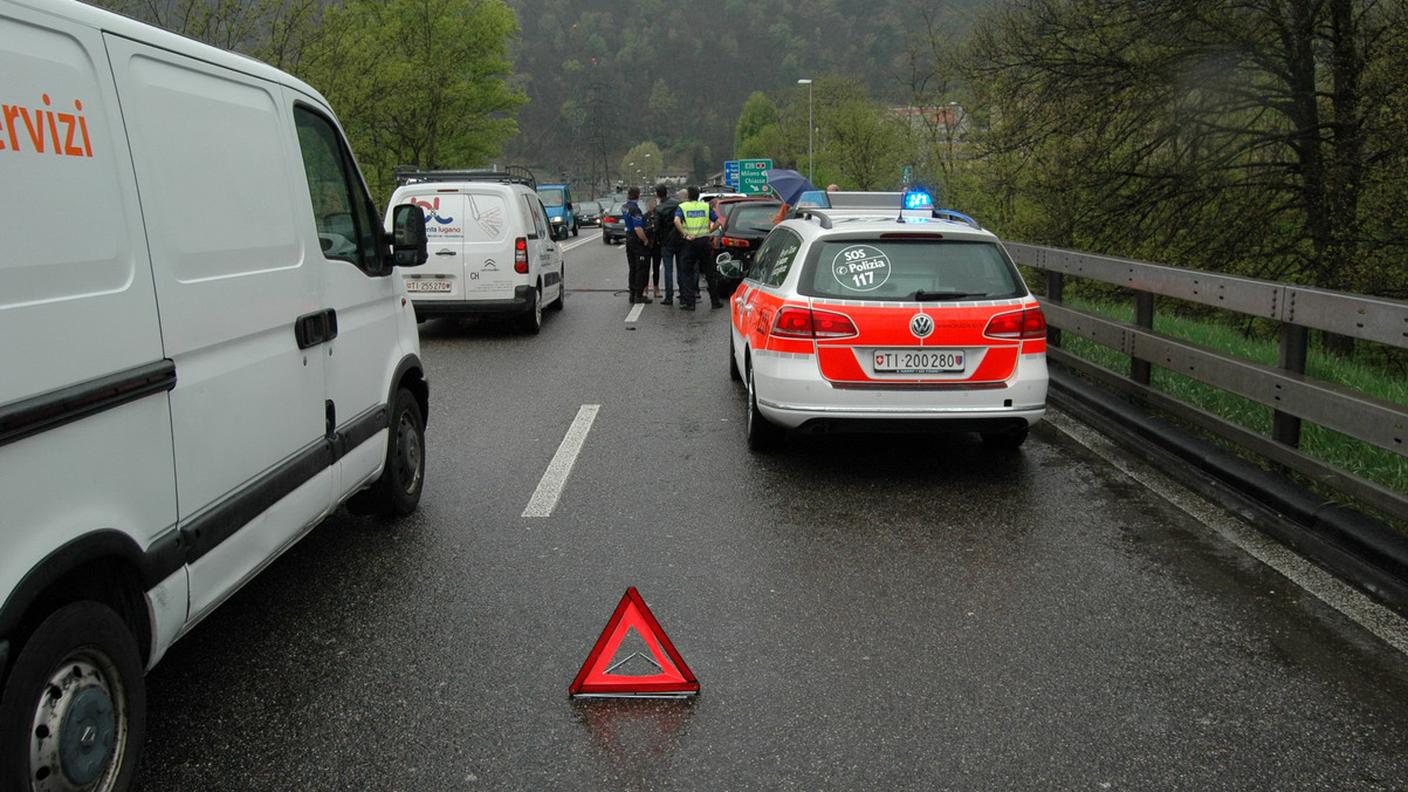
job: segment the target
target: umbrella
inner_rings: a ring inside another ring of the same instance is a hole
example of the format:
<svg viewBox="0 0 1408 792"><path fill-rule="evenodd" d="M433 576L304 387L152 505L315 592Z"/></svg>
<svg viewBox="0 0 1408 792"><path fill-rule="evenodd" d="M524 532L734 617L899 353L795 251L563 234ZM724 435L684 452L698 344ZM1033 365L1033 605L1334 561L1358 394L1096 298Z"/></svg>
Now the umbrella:
<svg viewBox="0 0 1408 792"><path fill-rule="evenodd" d="M767 181L770 188L786 203L792 206L796 206L805 192L817 190L809 180L795 170L774 168L767 171Z"/></svg>

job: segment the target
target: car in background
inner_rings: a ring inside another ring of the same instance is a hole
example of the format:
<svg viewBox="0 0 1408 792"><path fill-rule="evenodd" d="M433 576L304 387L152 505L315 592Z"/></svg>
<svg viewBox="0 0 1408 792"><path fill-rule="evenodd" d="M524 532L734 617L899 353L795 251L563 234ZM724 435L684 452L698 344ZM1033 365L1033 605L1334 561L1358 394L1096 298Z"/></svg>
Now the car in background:
<svg viewBox="0 0 1408 792"><path fill-rule="evenodd" d="M730 191L725 188L703 188L701 191L699 200L712 204L716 201L722 199L729 199L746 198L751 197L745 194Z"/></svg>
<svg viewBox="0 0 1408 792"><path fill-rule="evenodd" d="M862 431L977 431L988 446L1014 450L1044 414L1048 382L1044 314L997 237L966 217L937 210L928 217L900 217L894 212L833 215L823 210L809 210L772 230L746 272L728 261L722 274L745 279L731 299L730 375L747 383L746 432L750 449L765 450L788 429L821 432Z"/></svg>
<svg viewBox="0 0 1408 792"><path fill-rule="evenodd" d="M624 201L619 201L611 204L602 214L601 223L603 244L609 245L625 242L624 209Z"/></svg>
<svg viewBox="0 0 1408 792"><path fill-rule="evenodd" d="M399 174L413 183L401 185L393 195L393 202L409 202L424 210L430 260L415 272L402 277L418 319L484 317L507 319L525 333L537 334L542 326L544 309L561 310L565 299L563 255L550 230L547 211L530 179L508 172L482 171L427 171Z"/></svg>
<svg viewBox="0 0 1408 792"><path fill-rule="evenodd" d="M551 238L555 240L577 235L579 230L574 215L569 185L560 184L542 184L537 186L537 193L547 212L551 233Z"/></svg>
<svg viewBox="0 0 1408 792"><path fill-rule="evenodd" d="M577 202L576 207L576 218L579 226L600 226L603 212L605 208L601 202L592 200Z"/></svg>
<svg viewBox="0 0 1408 792"><path fill-rule="evenodd" d="M775 225L774 220L782 205L778 200L763 198L724 198L716 201L713 208L721 219L721 229L714 235L713 248L716 264L730 260L737 261L742 270L746 271L756 252ZM728 278L720 275L720 295L731 295L741 282L742 277Z"/></svg>

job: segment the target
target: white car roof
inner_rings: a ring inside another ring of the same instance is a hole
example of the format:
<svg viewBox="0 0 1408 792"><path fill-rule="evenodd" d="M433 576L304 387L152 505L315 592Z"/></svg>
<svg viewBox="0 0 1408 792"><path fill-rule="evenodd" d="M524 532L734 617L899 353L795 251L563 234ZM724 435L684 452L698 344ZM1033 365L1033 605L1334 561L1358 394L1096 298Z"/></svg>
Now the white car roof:
<svg viewBox="0 0 1408 792"><path fill-rule="evenodd" d="M458 181L425 181L402 185L395 189L395 195L407 193L466 192L485 192L506 193L521 192L532 195L536 195L535 191L522 184L488 180L460 180Z"/></svg>
<svg viewBox="0 0 1408 792"><path fill-rule="evenodd" d="M883 233L894 233L931 231L940 233L947 239L997 242L998 238L992 232L955 219L926 217L921 212L904 212L904 223L899 222L899 212L881 214L873 210L867 211L803 210L801 217L787 219L779 225L797 232L806 242L833 237L873 237ZM831 228L824 228L822 217L830 222Z"/></svg>
<svg viewBox="0 0 1408 792"><path fill-rule="evenodd" d="M317 90L295 77L255 58L221 49L195 40L136 20L118 13L88 5L77 0L10 0L17 5L45 14L144 43L292 88L315 100L331 113L331 105Z"/></svg>

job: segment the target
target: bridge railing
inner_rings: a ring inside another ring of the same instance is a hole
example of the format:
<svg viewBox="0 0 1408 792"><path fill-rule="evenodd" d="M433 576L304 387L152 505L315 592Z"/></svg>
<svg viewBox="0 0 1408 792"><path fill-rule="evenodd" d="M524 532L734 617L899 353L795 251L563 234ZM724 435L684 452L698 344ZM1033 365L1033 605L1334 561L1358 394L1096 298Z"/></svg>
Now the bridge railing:
<svg viewBox="0 0 1408 792"><path fill-rule="evenodd" d="M1049 325L1049 359L1110 387L1401 520L1408 520L1408 495L1313 457L1300 450L1301 421L1308 421L1408 457L1408 407L1305 375L1308 330L1315 329L1408 349L1408 303L1404 302L1019 243L1005 243L1016 263L1045 272L1046 294L1042 301ZM1279 323L1280 343L1278 366L1264 365L1153 331L1155 304L1159 296L1205 305ZM1151 387L1151 368L1157 366L1273 408L1272 434L1267 436ZM1134 293L1134 323L1122 322L1077 309L1062 302L1067 277L1086 278L1121 287ZM1070 333L1128 355L1131 367L1127 375L1090 362L1060 348L1062 333Z"/></svg>

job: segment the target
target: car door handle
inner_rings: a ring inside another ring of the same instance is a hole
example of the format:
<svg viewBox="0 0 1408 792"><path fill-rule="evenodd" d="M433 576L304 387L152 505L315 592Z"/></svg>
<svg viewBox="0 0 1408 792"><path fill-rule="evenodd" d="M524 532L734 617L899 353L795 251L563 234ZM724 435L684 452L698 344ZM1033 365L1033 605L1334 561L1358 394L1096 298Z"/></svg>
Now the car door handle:
<svg viewBox="0 0 1408 792"><path fill-rule="evenodd" d="M436 256L453 256L457 253L453 250L447 249L443 249L436 252Z"/></svg>
<svg viewBox="0 0 1408 792"><path fill-rule="evenodd" d="M326 309L321 311L304 315L297 318L294 323L295 336L299 349L307 349L336 338L338 334L336 313L334 309Z"/></svg>

